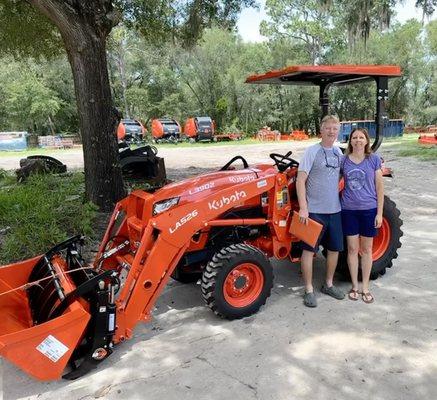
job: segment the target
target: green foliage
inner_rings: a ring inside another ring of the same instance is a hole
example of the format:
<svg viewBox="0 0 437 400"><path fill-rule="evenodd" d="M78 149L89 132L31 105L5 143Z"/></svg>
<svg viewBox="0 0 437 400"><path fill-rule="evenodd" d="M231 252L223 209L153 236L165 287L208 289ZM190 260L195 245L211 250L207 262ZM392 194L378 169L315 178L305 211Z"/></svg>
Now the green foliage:
<svg viewBox="0 0 437 400"><path fill-rule="evenodd" d="M430 54L434 56L437 56L437 20L433 20L426 26L426 30L428 42L429 50L430 50Z"/></svg>
<svg viewBox="0 0 437 400"><path fill-rule="evenodd" d="M214 119L219 132L234 130L251 133L266 125L284 132L294 129L306 129L317 130L319 116L318 89L289 86L249 85L244 83L247 76L290 65L307 64L316 61L323 64L347 63L356 64L399 64L404 76L390 81L390 99L387 105L390 118L404 118L406 122L420 125L436 123L437 85L437 62L435 58L437 46L437 26L434 21L423 27L418 21L412 20L402 24L395 24L383 31L376 29L386 7L393 8L393 2L384 0L369 1L371 29L366 42L360 36L350 37L345 19L355 2L333 1L329 2L292 0L283 1L269 0L267 4L271 22L263 24L264 33L268 35L268 43L243 43L239 37L219 23L213 28L204 30L201 39L187 50L182 45L177 30L174 42L150 41L151 37L145 38L130 28L134 25L126 14L124 24L114 29L108 40L109 69L114 101L125 117L137 118L148 124L152 118L167 116L175 118L182 124L190 116L209 115ZM5 100L0 103L0 129L27 129L42 133L79 131L71 74L67 60L60 56L49 60L42 58L17 61L10 58L3 58L0 73L0 97ZM375 84L369 83L336 88L331 93L331 110L343 119L372 119L375 111ZM187 10L175 10L169 2L150 2L163 5L163 19L182 14ZM184 18L175 24L182 29ZM119 7L127 6L122 2L118 2Z"/></svg>
<svg viewBox="0 0 437 400"><path fill-rule="evenodd" d="M31 132L44 133L54 132L54 119L60 110L65 115L68 108L67 104L60 97L61 86L52 89L52 84L51 80L45 77L45 72L40 68L44 63L37 63L32 60L28 60L21 62L15 61L8 57L2 59L3 68L0 71L0 91L3 95L4 100L0 106L0 120L5 129L20 130L27 130ZM71 82L69 82L69 86L71 89ZM71 102L72 98L67 99ZM53 72L52 68L48 69Z"/></svg>
<svg viewBox="0 0 437 400"><path fill-rule="evenodd" d="M124 12L126 23L141 33L148 43L160 44L169 40L174 43L178 42L186 48L194 46L202 36L205 29L216 26L229 31L235 27L239 13L245 7L253 7L257 4L255 0L227 0L209 1L193 0L184 2L163 0L144 1L140 0L120 0L115 2Z"/></svg>
<svg viewBox="0 0 437 400"><path fill-rule="evenodd" d="M425 16L430 17L434 12L437 6L437 0L416 0L415 6L419 8L422 8L423 12L423 16Z"/></svg>
<svg viewBox="0 0 437 400"><path fill-rule="evenodd" d="M88 235L94 234L92 227L97 208L91 203L83 203L84 185L84 178L82 173L76 173L68 176L42 175L31 176L27 182L20 184L15 183L15 178L8 174L0 173L0 265L24 259L43 253L57 243L75 234L82 233Z"/></svg>
<svg viewBox="0 0 437 400"><path fill-rule="evenodd" d="M307 61L312 64L319 62L325 51L336 42L338 37L342 32L335 27L333 23L334 14L328 11L325 5L321 4L320 0L290 0L288 1L266 0L266 8L269 20L262 23L260 32L264 35L274 39L292 39L295 43L295 48L300 48L305 52Z"/></svg>
<svg viewBox="0 0 437 400"><path fill-rule="evenodd" d="M56 56L64 52L61 37L52 24L46 17L39 13L26 1L14 0L0 0L0 54L11 54L15 56L28 57L28 56L35 57L46 56L51 57Z"/></svg>

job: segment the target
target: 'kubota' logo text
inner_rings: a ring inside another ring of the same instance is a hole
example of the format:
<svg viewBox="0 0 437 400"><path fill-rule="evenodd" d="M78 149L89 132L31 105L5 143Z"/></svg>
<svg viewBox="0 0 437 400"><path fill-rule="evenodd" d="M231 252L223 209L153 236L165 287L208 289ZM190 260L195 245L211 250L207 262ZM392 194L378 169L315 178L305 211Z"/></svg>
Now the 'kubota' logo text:
<svg viewBox="0 0 437 400"><path fill-rule="evenodd" d="M193 211L184 216L178 221L176 223L174 227L170 227L169 230L169 231L172 235L174 233L181 227L189 221L198 216L198 212L197 210L193 210Z"/></svg>
<svg viewBox="0 0 437 400"><path fill-rule="evenodd" d="M218 210L226 206L239 201L240 200L247 197L247 195L245 191L234 191L236 192L228 197L224 196L217 200L213 200L212 202L208 202L209 209L212 210Z"/></svg>
<svg viewBox="0 0 437 400"><path fill-rule="evenodd" d="M233 183L240 183L249 182L255 180L255 176L253 175L245 175L243 176L239 176L229 177L229 181Z"/></svg>

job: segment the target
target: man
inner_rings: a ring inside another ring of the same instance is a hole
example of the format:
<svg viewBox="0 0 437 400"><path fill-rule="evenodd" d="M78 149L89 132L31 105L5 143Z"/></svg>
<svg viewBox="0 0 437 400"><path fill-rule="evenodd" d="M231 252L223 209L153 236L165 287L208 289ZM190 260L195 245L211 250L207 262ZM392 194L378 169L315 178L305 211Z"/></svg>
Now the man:
<svg viewBox="0 0 437 400"><path fill-rule="evenodd" d="M337 264L339 251L343 251L343 239L341 219L341 207L339 197L338 186L342 153L340 149L334 145L338 135L340 126L339 120L335 116L327 115L322 119L320 128L321 142L307 148L299 165L297 181L297 192L299 203L299 219L301 223L308 224L308 217L323 224L323 229L318 242L314 248L304 243L301 261L301 266L305 287L304 304L309 307L316 307L317 303L312 282L313 256L318 250L319 244L322 244L327 251L326 270L326 280L321 289L322 292L340 300L344 298L344 293L333 285L333 278Z"/></svg>

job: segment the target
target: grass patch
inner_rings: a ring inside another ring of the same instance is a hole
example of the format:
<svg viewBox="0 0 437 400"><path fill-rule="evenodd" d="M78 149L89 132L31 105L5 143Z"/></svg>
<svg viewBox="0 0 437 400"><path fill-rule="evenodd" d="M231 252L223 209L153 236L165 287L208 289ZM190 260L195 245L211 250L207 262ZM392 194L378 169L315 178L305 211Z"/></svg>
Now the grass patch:
<svg viewBox="0 0 437 400"><path fill-rule="evenodd" d="M66 175L33 175L24 183L17 184L14 174L0 170L0 265L6 264L32 257L45 252L59 242L80 233L93 237L93 224L96 214L97 208L92 203L83 203L84 191L84 177L82 173L73 173Z"/></svg>
<svg viewBox="0 0 437 400"><path fill-rule="evenodd" d="M433 145L425 145L419 144L418 139L419 135L415 134L404 135L402 142L396 143L395 144L394 148L399 156L404 157L415 157L422 160L437 160L437 146Z"/></svg>

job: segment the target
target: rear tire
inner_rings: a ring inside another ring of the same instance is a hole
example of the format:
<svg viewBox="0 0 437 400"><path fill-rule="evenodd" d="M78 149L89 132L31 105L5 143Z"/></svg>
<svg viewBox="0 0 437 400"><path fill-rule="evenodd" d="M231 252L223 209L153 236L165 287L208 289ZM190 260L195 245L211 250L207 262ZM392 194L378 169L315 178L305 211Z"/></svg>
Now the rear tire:
<svg viewBox="0 0 437 400"><path fill-rule="evenodd" d="M202 296L206 303L216 315L228 319L239 319L256 313L265 302L270 295L273 284L273 271L270 262L262 251L253 246L245 244L234 244L221 250L215 254L204 270L202 275L201 286Z"/></svg>
<svg viewBox="0 0 437 400"><path fill-rule="evenodd" d="M386 273L386 269L392 267L392 260L398 257L397 251L401 246L400 238L404 235L401 229L403 223L400 217L400 212L396 206L395 202L391 200L387 195L384 199L383 220L383 224L374 240L373 247L373 262L370 279L374 280ZM345 277L350 278L347 262L347 245L345 241L345 251L340 253L337 267L337 271Z"/></svg>

